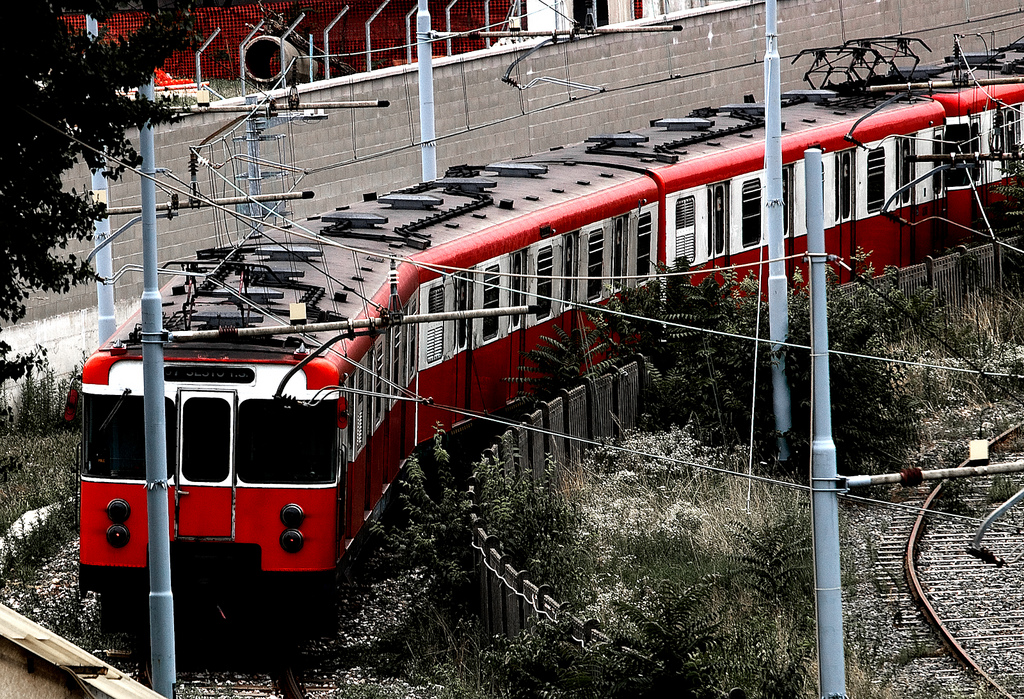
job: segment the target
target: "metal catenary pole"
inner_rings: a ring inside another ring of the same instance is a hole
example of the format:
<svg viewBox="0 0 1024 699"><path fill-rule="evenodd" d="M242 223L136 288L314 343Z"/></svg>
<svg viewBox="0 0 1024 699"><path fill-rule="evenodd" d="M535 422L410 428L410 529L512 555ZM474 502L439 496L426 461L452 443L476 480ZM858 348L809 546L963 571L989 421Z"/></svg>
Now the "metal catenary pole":
<svg viewBox="0 0 1024 699"><path fill-rule="evenodd" d="M141 303L144 397L147 508L149 552L149 578L150 646L154 690L171 699L176 678L174 636L173 599L170 574L168 484L163 361L163 338L161 297L158 286L155 193L154 135L151 125L147 124L140 132L140 149L143 160L141 171L141 198L143 210L143 242L144 290ZM140 94L151 102L154 97L154 84L152 80L140 89Z"/></svg>
<svg viewBox="0 0 1024 699"><path fill-rule="evenodd" d="M764 200L764 216L769 257L773 261L769 263L768 295L770 339L775 343L785 342L789 333L786 270L784 260L784 231L783 172L781 134L781 83L776 16L776 0L766 0L766 50L764 62L766 135L765 152L766 190ZM788 443L783 435L789 431L792 425L790 392L785 369L785 355L780 344L772 344L772 350L775 356L772 362L773 403L780 461L787 461L789 457Z"/></svg>
<svg viewBox="0 0 1024 699"><path fill-rule="evenodd" d="M112 277L113 272L111 247L105 244L110 234L110 222L108 217L96 222L94 235L95 269L98 277L97 286L98 336L97 346L101 345L116 331L116 322L114 312L114 291L113 284L106 281ZM107 179L100 168L92 172L91 185L93 196L109 206ZM98 37L98 21L92 17L87 17L87 31L92 38Z"/></svg>
<svg viewBox="0 0 1024 699"><path fill-rule="evenodd" d="M417 18L417 53L419 89L421 144L421 165L423 182L430 182L436 179L436 156L432 59L431 20L427 0L419 0Z"/></svg>
<svg viewBox="0 0 1024 699"><path fill-rule="evenodd" d="M826 296L826 257L825 252L821 150L810 149L805 152L805 170L807 239L811 284L812 433L811 474L811 505L813 540L819 683L819 695L825 699L846 698L838 512L838 487L835 444L832 437Z"/></svg>

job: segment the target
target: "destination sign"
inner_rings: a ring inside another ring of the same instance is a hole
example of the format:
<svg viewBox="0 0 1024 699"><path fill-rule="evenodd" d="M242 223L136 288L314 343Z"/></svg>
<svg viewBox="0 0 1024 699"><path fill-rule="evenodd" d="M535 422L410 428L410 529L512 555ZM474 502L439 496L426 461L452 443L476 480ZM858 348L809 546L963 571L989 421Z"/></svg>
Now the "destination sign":
<svg viewBox="0 0 1024 699"><path fill-rule="evenodd" d="M245 383L252 383L255 379L255 372L252 368L236 367L227 367L211 365L190 365L186 366L164 366L164 381L183 382Z"/></svg>

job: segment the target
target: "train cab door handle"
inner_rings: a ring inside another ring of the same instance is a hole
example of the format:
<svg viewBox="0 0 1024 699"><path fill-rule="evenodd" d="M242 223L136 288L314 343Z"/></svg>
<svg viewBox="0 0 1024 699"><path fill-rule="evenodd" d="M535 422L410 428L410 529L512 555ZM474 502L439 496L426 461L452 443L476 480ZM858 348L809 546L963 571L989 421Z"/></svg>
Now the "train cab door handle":
<svg viewBox="0 0 1024 699"><path fill-rule="evenodd" d="M176 491L178 492L179 496L185 496L189 495L189 492L181 489L180 488Z"/></svg>

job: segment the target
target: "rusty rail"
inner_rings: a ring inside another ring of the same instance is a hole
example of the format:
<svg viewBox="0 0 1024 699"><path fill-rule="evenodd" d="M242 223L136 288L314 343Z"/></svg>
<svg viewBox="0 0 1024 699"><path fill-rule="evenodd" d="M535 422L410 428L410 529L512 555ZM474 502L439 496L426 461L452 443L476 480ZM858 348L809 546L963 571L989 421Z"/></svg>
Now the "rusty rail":
<svg viewBox="0 0 1024 699"><path fill-rule="evenodd" d="M905 573L910 591L926 620L933 628L946 648L967 670L975 673L991 685L999 694L1007 699L1015 699L1012 695L978 665L971 655L964 649L939 617L935 609L928 600L922 587L916 569L916 558L917 546L924 532L926 523L925 515L942 490L941 481L927 497L915 521L907 546L904 564ZM1020 425L1009 429L991 440L989 444L990 448L1002 443L1017 435ZM961 466L967 466L969 462L965 460Z"/></svg>

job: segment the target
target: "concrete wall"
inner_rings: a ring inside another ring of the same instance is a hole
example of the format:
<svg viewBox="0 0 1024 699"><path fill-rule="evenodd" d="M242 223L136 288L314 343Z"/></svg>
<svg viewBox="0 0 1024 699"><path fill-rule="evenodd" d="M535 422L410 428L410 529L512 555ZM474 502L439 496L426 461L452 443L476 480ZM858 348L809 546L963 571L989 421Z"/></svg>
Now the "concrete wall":
<svg viewBox="0 0 1024 699"><path fill-rule="evenodd" d="M581 140L593 134L627 130L655 118L686 115L692 108L741 101L744 94L763 94L764 2L742 0L691 7L667 16L683 32L609 35L544 47L521 62L511 76L522 85L544 76L602 88L602 92L543 82L523 91L500 82L505 70L526 51L522 44L435 60L438 172L458 163L485 164ZM316 199L292 203L293 218L300 220L355 200L366 192L385 192L420 181L416 64L337 79L302 88L302 101L388 99L388 109L331 111L327 121L284 127L289 163L303 169L295 188L315 190ZM778 0L783 89L801 88L809 60L792 66L791 59L803 48L837 45L848 39L903 34L923 38L935 52L922 58L928 63L951 53L953 33L966 34L965 50L983 50L975 32L983 33L990 47L1007 43L1024 34L1022 0ZM67 370L92 345L83 327L95 317L95 287L83 286L65 295L32 297L27 318L2 335L19 349L40 341L61 349L57 369ZM201 210L158 221L161 261L190 256L195 248L227 243L235 234L235 223ZM195 115L157 131L157 166L169 168L179 179L188 180L188 146L197 146L231 121L231 115ZM140 225L114 243L114 269L141 262ZM129 272L117 283L118 323L141 292L141 274ZM113 185L110 202L114 206L138 203L138 178ZM229 143L215 142L201 151L214 162L227 159ZM68 185L88 190L89 174L83 170L68 175ZM200 172L200 185L206 194L224 189L206 172ZM276 146L264 144L264 156L273 157ZM671 0L668 9L695 3ZM116 229L127 217L117 217L111 224ZM230 164L216 172L230 175Z"/></svg>

